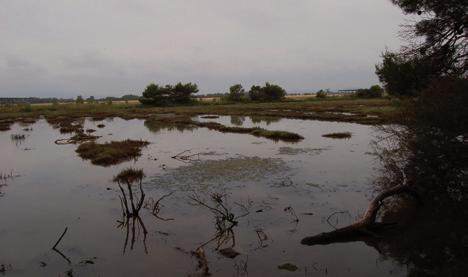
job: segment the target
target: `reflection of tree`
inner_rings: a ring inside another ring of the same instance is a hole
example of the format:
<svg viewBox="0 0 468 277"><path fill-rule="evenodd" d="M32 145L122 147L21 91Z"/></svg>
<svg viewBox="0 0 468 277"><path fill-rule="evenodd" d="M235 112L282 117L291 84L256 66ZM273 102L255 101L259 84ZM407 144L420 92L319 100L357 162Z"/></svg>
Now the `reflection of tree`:
<svg viewBox="0 0 468 277"><path fill-rule="evenodd" d="M397 167L401 167L407 177L408 185L418 191L423 198L423 205L416 208L407 202L399 201L383 209L382 218L388 221L398 220L399 224L384 237L380 244L381 254L387 258L391 258L408 267L410 276L462 276L468 269L468 223L464 219L468 218L467 202L468 193L468 145L466 141L436 128L420 124L405 128L385 128L386 134L390 135L376 149L384 167L379 183L384 188L399 182Z"/></svg>
<svg viewBox="0 0 468 277"><path fill-rule="evenodd" d="M122 195L119 196L122 210L122 220L118 221L119 227L126 230L126 235L123 250L125 254L130 236L130 249L133 250L137 235L138 235L141 230L143 231L143 242L145 253L149 253L146 246L146 237L148 232L139 214L144 202L145 196L142 186L142 181L144 177L143 170L127 169L119 173L114 179L114 180L118 185ZM133 186L138 186L139 192L139 196L133 192ZM125 191L124 187L126 188L127 192Z"/></svg>
<svg viewBox="0 0 468 277"><path fill-rule="evenodd" d="M378 201L377 204L380 209L377 218L386 223L381 230L357 233L353 236L339 238L335 236L332 240L311 240L312 244L327 244L340 242L361 241L374 248L386 259L392 259L408 269L408 276L462 276L468 269L468 222L464 219L468 218L467 199L468 170L466 141L449 136L435 129L428 129L418 126L410 129L400 126L385 129L385 134L376 145L376 153L382 162L383 166L382 174L377 183L382 192L389 191L404 183L419 195L421 202L409 200L412 198L392 198L385 201ZM311 237L317 239L322 235Z"/></svg>
<svg viewBox="0 0 468 277"><path fill-rule="evenodd" d="M268 116L251 116L251 119L254 124L260 123L264 123L263 122L267 125L269 125L272 123L278 122L282 119L280 117Z"/></svg>
<svg viewBox="0 0 468 277"><path fill-rule="evenodd" d="M246 117L242 116L231 115L230 120L231 124L235 125L236 126L242 126L245 120L245 118Z"/></svg>
<svg viewBox="0 0 468 277"><path fill-rule="evenodd" d="M147 127L149 131L156 133L160 132L165 130L170 131L176 130L180 132L187 131L192 131L198 128L196 126L188 124L165 122L161 120L157 120L147 119L144 123L145 127Z"/></svg>
<svg viewBox="0 0 468 277"><path fill-rule="evenodd" d="M394 203L393 207L384 210L383 219L393 221L397 219L399 223L395 228L386 233L382 239L376 241L374 247L378 250L384 259L394 260L403 266L407 267L409 276L464 276L468 269L468 247L467 243L468 225L466 221L467 215L466 210L461 210L459 205L454 205L450 201L440 201L434 202L427 202L422 206L415 207L410 204L403 202Z"/></svg>

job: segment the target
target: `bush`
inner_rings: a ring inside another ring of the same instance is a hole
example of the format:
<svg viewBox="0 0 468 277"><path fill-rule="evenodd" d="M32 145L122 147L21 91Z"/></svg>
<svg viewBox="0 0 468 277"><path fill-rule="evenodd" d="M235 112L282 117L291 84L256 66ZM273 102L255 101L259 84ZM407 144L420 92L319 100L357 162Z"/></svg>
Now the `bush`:
<svg viewBox="0 0 468 277"><path fill-rule="evenodd" d="M322 99L327 97L327 93L325 91L321 90L317 92L316 95L317 98L322 98Z"/></svg>
<svg viewBox="0 0 468 277"><path fill-rule="evenodd" d="M185 104L190 102L192 98L192 94L198 92L198 88L196 84L189 83L183 84L179 82L175 86L169 85L161 86L153 83L147 86L145 90L142 94L143 97L138 100L143 104L147 104L152 105L163 106L175 104Z"/></svg>
<svg viewBox="0 0 468 277"><path fill-rule="evenodd" d="M18 104L19 108L21 112L32 112L32 108L31 104L27 103L21 103L23 104Z"/></svg>
<svg viewBox="0 0 468 277"><path fill-rule="evenodd" d="M267 82L264 87L258 86L256 85L252 86L249 92L249 96L251 100L258 101L276 101L280 100L284 98L286 94L286 91L281 87L277 85L273 84L271 84Z"/></svg>
<svg viewBox="0 0 468 277"><path fill-rule="evenodd" d="M76 104L83 104L84 102L84 100L82 96L80 94L76 99L76 101L75 99Z"/></svg>
<svg viewBox="0 0 468 277"><path fill-rule="evenodd" d="M368 89L358 89L355 94L356 97L361 98L379 98L383 96L383 94L384 90L378 85L373 85L375 86L372 86Z"/></svg>

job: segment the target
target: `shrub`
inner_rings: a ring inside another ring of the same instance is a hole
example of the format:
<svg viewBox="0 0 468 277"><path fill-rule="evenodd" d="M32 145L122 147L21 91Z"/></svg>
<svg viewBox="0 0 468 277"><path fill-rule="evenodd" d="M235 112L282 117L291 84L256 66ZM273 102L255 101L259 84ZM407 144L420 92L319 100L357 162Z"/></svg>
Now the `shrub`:
<svg viewBox="0 0 468 277"><path fill-rule="evenodd" d="M27 103L23 103L18 105L21 112L32 112L32 108L31 104Z"/></svg>
<svg viewBox="0 0 468 277"><path fill-rule="evenodd" d="M286 94L286 91L281 87L277 85L273 84L271 84L267 82L263 87L255 85L250 88L249 95L250 99L256 101L277 101L283 99Z"/></svg>
<svg viewBox="0 0 468 277"><path fill-rule="evenodd" d="M383 96L383 92L384 90L378 85L373 85L375 86L372 86L368 89L358 89L355 94L356 97L361 98L379 98Z"/></svg>
<svg viewBox="0 0 468 277"><path fill-rule="evenodd" d="M83 104L84 102L84 100L82 96L80 94L76 99L76 101L75 99L76 104Z"/></svg>
<svg viewBox="0 0 468 277"><path fill-rule="evenodd" d="M321 90L317 92L316 95L317 98L322 98L322 99L327 97L327 92L326 92L322 90Z"/></svg>

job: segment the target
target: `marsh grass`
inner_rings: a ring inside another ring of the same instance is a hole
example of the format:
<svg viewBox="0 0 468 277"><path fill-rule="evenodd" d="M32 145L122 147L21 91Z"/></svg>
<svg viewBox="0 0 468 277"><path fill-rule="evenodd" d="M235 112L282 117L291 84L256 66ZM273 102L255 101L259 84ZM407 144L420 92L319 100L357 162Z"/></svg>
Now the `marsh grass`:
<svg viewBox="0 0 468 277"><path fill-rule="evenodd" d="M128 139L123 141L114 141L106 143L100 144L93 141L82 143L76 150L76 151L80 157L87 160L91 160L91 163L95 165L108 166L118 164L141 156L141 151L143 147L147 146L150 142L139 140L132 140Z"/></svg>
<svg viewBox="0 0 468 277"><path fill-rule="evenodd" d="M338 132L334 133L331 133L322 135L322 137L330 138L335 139L350 139L352 137L352 133L350 132Z"/></svg>

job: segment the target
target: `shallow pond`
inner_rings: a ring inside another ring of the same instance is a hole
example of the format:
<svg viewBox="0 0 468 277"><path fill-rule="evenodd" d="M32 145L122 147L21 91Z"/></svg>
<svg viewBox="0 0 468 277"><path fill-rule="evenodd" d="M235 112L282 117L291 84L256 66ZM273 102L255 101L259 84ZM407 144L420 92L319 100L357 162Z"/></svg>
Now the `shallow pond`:
<svg viewBox="0 0 468 277"><path fill-rule="evenodd" d="M0 187L0 263L6 276L184 276L204 273L199 267L201 259L191 252L202 246L210 274L217 276L407 276L406 267L380 255L376 249L361 242L309 247L300 244L301 238L353 222L365 209L375 189L373 183L379 164L371 154L370 143L376 131L371 127L357 124L252 117L224 116L219 118L193 118L202 121L213 121L232 126L258 126L266 129L292 131L306 138L298 143L277 142L244 134L227 134L202 128L170 128L148 124L143 120L125 120L117 118L100 121L85 120L85 128L97 129L96 134L102 136L97 142L128 139L142 139L150 142L138 159L108 167L96 166L78 156L75 144L55 145L54 140L68 137L42 120L27 127L15 124L10 131L0 132L0 172L15 175L5 180L6 185ZM136 221L125 222L122 215L121 192L112 178L127 167L144 169L143 189L147 200ZM216 204L210 197L214 193L222 195L223 203L239 223L221 235L213 210L199 203L212 207ZM329 139L321 135L334 132L352 132L351 139ZM158 218L151 213L155 201L165 194L171 194L160 201ZM67 226L67 231L57 247L62 255L51 249ZM12 134L25 134L23 139L13 139ZM183 153L184 159L173 159L178 153Z"/></svg>

